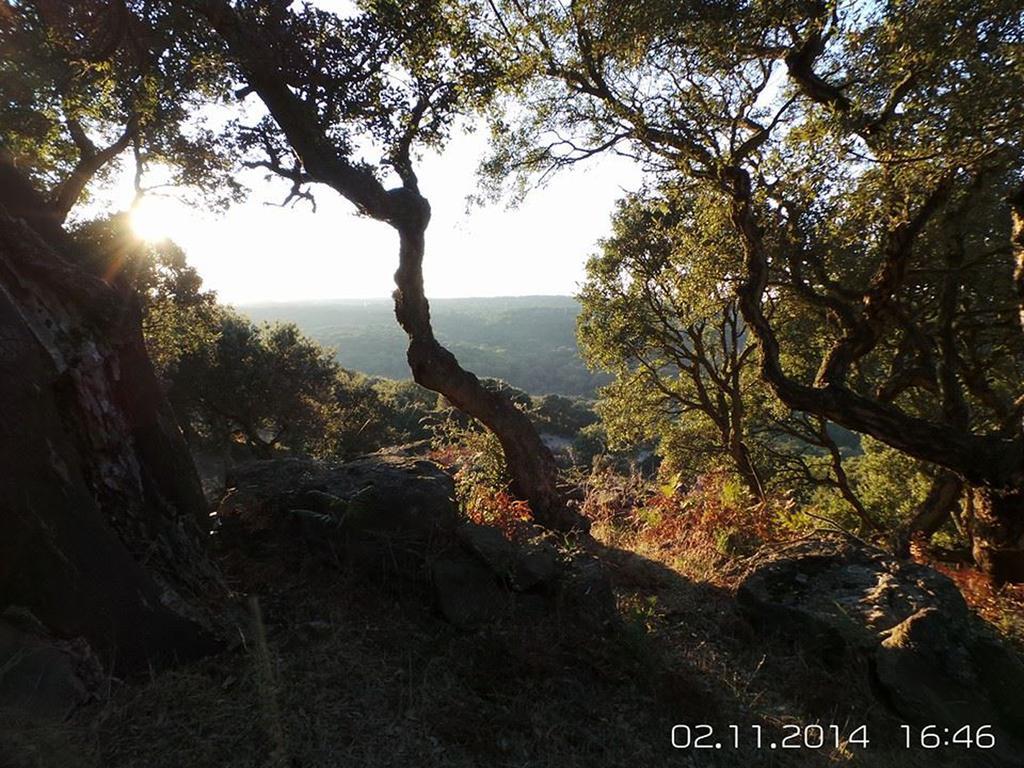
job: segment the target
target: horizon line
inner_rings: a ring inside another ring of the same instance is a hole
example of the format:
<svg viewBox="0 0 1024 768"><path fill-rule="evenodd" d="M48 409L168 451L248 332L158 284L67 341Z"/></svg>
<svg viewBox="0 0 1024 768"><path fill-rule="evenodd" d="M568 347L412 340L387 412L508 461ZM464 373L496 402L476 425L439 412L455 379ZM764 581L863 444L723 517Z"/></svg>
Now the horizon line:
<svg viewBox="0 0 1024 768"><path fill-rule="evenodd" d="M225 301L224 303L238 307L247 306L293 304L325 304L341 302L393 302L393 296L379 296L377 297L341 297L319 298L275 299L260 299L237 301ZM531 299L560 298L576 300L575 294L504 294L501 295L450 296L427 297L428 302L441 301L517 299Z"/></svg>

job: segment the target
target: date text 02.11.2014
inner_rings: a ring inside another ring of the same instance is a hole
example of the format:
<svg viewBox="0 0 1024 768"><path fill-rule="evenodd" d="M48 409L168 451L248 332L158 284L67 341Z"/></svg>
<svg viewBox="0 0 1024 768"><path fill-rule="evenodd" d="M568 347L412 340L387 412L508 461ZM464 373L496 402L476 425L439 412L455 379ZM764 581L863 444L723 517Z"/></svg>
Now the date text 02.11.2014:
<svg viewBox="0 0 1024 768"><path fill-rule="evenodd" d="M867 748L870 743L866 725L843 728L837 725L826 725L814 724L804 725L788 724L781 727L782 733L774 738L764 733L761 725L728 725L723 729L707 724L677 724L672 727L671 736L672 746L677 749L736 749L745 748L766 749L834 749L844 745L852 747Z"/></svg>
<svg viewBox="0 0 1024 768"><path fill-rule="evenodd" d="M779 749L837 749L841 747L866 749L871 745L866 725L843 728L837 725L811 724L807 725L789 724L781 726L781 734L770 736L764 733L760 725L728 725L723 729L707 724L678 724L673 726L671 733L672 747L679 749L733 749L748 748L774 750ZM918 728L902 724L903 744L906 749L937 749L945 747L986 750L996 747L996 738L991 725L964 726L953 728L929 725Z"/></svg>

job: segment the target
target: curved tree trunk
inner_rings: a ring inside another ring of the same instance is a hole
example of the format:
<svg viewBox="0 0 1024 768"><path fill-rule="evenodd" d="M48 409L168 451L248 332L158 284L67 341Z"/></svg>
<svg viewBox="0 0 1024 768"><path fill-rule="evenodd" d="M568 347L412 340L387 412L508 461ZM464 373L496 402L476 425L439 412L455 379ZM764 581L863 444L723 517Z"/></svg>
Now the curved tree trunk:
<svg viewBox="0 0 1024 768"><path fill-rule="evenodd" d="M299 183L316 182L330 186L365 214L394 228L400 236L399 266L395 276L397 288L394 294L396 317L410 339L407 356L415 381L445 396L454 406L480 421L497 436L503 448L516 494L528 501L537 523L560 531L588 530L588 521L570 509L557 487L558 467L529 418L506 397L483 388L476 376L460 367L454 355L435 339L430 322L429 307L423 291L422 263L425 246L424 236L430 217L429 202L420 194L409 156L418 118L413 118L409 131L396 149L392 164L402 180L402 186L388 190L363 163L352 161L323 130L313 105L296 96L268 51L257 20L246 17L225 0L192 0L191 5L208 20L240 65L252 90L259 96L303 165ZM271 165L267 166L295 180L288 170Z"/></svg>
<svg viewBox="0 0 1024 768"><path fill-rule="evenodd" d="M552 529L566 531L588 529L588 521L567 507L566 500L557 487L558 471L553 455L544 444L529 417L505 395L486 389L474 374L463 369L453 354L435 339L430 322L429 305L423 291L422 263L425 247L424 234L430 215L428 202L415 191L404 190L409 203L407 216L397 223L400 239L400 265L395 274L396 290L394 294L396 318L410 339L407 357L416 383L444 395L453 405L481 422L499 438L513 482L513 492L526 499L537 522Z"/></svg>
<svg viewBox="0 0 1024 768"><path fill-rule="evenodd" d="M38 218L45 202L11 165L0 163L0 466L0 611L16 605L59 637L84 637L111 670L142 670L163 659L196 655L213 650L224 585L206 553L206 512L197 475L147 356L136 304L91 273L56 223Z"/></svg>

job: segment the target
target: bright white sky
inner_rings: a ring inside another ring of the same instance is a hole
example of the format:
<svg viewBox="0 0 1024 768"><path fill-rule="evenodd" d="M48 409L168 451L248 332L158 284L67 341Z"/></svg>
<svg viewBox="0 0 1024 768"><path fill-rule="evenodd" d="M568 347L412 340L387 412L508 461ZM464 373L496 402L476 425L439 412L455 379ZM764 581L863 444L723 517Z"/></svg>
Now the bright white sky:
<svg viewBox="0 0 1024 768"><path fill-rule="evenodd" d="M476 190L475 170L486 149L486 132L456 136L441 154L429 154L416 166L421 189L433 206L424 269L428 297L497 296L575 293L583 278L585 261L609 230L609 216L618 197L640 186L641 174L631 161L611 155L558 175L547 187L532 191L520 208L509 210L502 204L467 209L466 198ZM397 237L387 225L355 215L353 207L328 187L313 187L319 207L315 215L303 200L288 209L270 205L284 200L289 184L263 182L260 174L247 179L252 190L249 200L220 216L191 210L169 198L149 197L138 219L144 235L172 237L186 250L190 262L201 273L206 287L216 290L223 301L233 303L387 297L393 289L393 273L397 265ZM132 195L129 183L115 195L114 206L128 207Z"/></svg>

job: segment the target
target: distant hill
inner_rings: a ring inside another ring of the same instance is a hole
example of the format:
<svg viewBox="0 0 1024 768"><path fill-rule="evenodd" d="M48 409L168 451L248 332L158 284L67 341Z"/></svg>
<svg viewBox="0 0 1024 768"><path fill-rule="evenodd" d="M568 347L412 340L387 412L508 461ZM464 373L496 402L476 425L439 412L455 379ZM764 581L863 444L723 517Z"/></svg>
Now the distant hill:
<svg viewBox="0 0 1024 768"><path fill-rule="evenodd" d="M526 297L431 299L431 313L436 336L456 355L463 366L482 376L496 377L533 394L556 394L593 397L597 387L609 378L589 372L580 357L575 339L575 323L580 307L573 298L562 296L530 296ZM406 338L395 320L391 299L251 304L236 307L256 322L281 321L296 323L302 331L322 344L335 349L341 366L369 374L397 379L411 378L405 357Z"/></svg>

